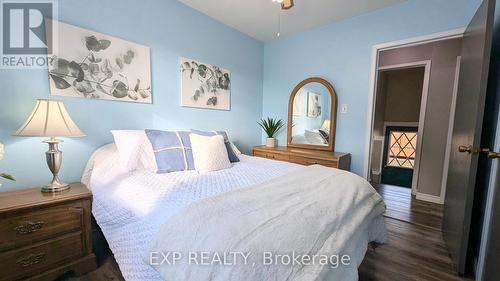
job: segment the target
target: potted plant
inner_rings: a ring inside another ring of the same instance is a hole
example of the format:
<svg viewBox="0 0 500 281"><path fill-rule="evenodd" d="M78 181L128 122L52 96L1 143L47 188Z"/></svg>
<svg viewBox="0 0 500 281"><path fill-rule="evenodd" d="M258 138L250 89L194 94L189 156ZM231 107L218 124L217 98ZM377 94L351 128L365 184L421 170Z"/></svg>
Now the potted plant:
<svg viewBox="0 0 500 281"><path fill-rule="evenodd" d="M15 181L15 180L11 175L4 173L0 172L0 178L2 178ZM0 143L0 160L4 159L3 158L4 152L4 148L3 144ZM0 185L1 187L1 182Z"/></svg>
<svg viewBox="0 0 500 281"><path fill-rule="evenodd" d="M283 128L285 124L282 119L274 118L270 118L268 117L267 119L263 119L259 122L258 123L262 128L266 134L267 135L266 144L267 147L276 147L276 139L275 137L279 131Z"/></svg>

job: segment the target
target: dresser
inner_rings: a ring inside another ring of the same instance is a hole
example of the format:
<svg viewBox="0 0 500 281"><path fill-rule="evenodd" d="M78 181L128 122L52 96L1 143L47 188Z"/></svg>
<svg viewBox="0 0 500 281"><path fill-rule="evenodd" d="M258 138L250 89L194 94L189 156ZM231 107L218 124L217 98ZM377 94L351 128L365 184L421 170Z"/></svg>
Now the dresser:
<svg viewBox="0 0 500 281"><path fill-rule="evenodd" d="M298 148L281 147L277 147L255 146L252 151L253 156L295 163L305 165L311 165L316 164L346 170L350 170L351 155L348 153L333 152Z"/></svg>
<svg viewBox="0 0 500 281"><path fill-rule="evenodd" d="M34 188L11 192L0 193L0 280L53 280L64 273L73 271L77 276L96 269L96 259L92 251L91 232L91 212L92 194L82 183L72 183L70 189L58 194L42 193L40 188Z"/></svg>

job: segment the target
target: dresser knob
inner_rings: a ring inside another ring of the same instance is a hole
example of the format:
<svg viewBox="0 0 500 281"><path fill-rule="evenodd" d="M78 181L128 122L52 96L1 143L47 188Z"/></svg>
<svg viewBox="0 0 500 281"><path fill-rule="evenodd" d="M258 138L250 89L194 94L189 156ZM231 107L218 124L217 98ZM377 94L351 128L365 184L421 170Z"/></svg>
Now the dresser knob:
<svg viewBox="0 0 500 281"><path fill-rule="evenodd" d="M45 223L44 221L40 221L36 222L27 222L26 224L17 226L14 229L18 234L23 235L29 234L37 231L41 229Z"/></svg>

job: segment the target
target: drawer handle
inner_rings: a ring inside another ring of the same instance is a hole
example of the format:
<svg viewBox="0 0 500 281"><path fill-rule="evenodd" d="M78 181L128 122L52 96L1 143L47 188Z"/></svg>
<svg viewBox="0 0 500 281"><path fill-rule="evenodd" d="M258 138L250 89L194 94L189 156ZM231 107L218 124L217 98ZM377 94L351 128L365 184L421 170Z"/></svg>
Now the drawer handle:
<svg viewBox="0 0 500 281"><path fill-rule="evenodd" d="M69 208L69 211L74 213L83 214L84 210L83 208L79 207L71 207L73 208Z"/></svg>
<svg viewBox="0 0 500 281"><path fill-rule="evenodd" d="M15 262L18 264L22 267L24 268L38 264L42 261L45 256L45 252L41 252L37 254L31 254L25 257L20 258Z"/></svg>
<svg viewBox="0 0 500 281"><path fill-rule="evenodd" d="M41 229L45 223L44 221L39 221L37 222L28 222L24 225L20 225L14 228L14 229L18 234L23 235L29 234L37 231Z"/></svg>

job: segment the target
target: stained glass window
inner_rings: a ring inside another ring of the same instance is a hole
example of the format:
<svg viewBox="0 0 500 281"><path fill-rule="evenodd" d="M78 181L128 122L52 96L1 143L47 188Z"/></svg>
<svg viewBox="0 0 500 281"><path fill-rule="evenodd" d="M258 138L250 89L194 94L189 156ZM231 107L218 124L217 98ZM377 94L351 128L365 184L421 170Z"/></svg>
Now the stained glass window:
<svg viewBox="0 0 500 281"><path fill-rule="evenodd" d="M389 138L389 145L387 161L387 166L409 168L413 169L415 164L415 160L417 140L417 132L397 131L391 131Z"/></svg>

